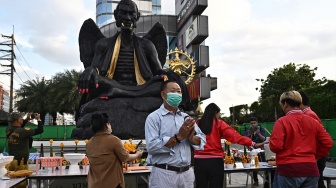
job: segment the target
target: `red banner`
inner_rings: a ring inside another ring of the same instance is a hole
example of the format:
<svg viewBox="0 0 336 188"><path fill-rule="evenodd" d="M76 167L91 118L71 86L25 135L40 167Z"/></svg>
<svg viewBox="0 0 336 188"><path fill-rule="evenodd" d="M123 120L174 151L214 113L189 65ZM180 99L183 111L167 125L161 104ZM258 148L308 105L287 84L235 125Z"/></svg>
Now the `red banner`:
<svg viewBox="0 0 336 188"><path fill-rule="evenodd" d="M198 99L198 98L200 94L200 82L199 78L192 81L192 82L187 85L187 89L189 93L190 97L190 100L193 100Z"/></svg>

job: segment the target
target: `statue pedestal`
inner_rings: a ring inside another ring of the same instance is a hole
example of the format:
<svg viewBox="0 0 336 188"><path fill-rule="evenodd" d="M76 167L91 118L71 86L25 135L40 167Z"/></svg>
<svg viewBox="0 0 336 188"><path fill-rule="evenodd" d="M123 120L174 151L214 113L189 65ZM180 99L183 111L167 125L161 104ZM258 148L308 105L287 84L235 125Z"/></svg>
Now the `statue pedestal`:
<svg viewBox="0 0 336 188"><path fill-rule="evenodd" d="M110 123L111 123L113 134L121 139L127 139L131 138L140 139L145 139L145 121L148 115L152 112L159 108L162 104L162 97L139 97L137 98L116 98L107 100L103 100L98 98L91 101L83 105L80 110L80 117L77 122L77 126L85 128L90 127L91 115L96 112L104 112L108 114Z"/></svg>

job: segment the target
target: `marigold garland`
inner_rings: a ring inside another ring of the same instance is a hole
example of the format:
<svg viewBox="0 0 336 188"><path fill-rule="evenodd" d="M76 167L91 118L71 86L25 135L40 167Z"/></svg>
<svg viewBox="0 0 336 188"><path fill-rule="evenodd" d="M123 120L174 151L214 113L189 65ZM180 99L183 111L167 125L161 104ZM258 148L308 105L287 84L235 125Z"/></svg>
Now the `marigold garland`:
<svg viewBox="0 0 336 188"><path fill-rule="evenodd" d="M50 144L50 157L53 157L53 148L52 147L53 139L51 139L49 140Z"/></svg>
<svg viewBox="0 0 336 188"><path fill-rule="evenodd" d="M75 147L75 153L78 153L78 149L77 145L79 141L77 139L74 141L76 146Z"/></svg>

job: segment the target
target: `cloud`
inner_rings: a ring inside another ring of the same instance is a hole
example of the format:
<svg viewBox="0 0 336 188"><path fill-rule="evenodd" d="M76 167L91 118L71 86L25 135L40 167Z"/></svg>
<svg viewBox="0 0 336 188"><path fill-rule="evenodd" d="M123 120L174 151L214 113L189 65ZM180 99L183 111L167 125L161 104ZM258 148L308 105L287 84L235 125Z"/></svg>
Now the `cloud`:
<svg viewBox="0 0 336 188"><path fill-rule="evenodd" d="M336 15L336 1L330 0L320 0L317 5L315 0L261 0L257 1L241 0L221 0L216 1L210 0L203 15L208 15L209 25L209 36L205 42L210 48L210 67L206 69L206 73L218 78L218 89L211 92L211 98L204 101L203 108L211 102L216 102L221 108L225 115L229 115L228 108L233 105L250 104L258 99L260 93L254 89L261 84L254 79L259 78L265 78L273 70L291 62L299 64L307 64L313 67L318 67L316 78L326 77L336 81L336 23L334 19ZM89 0L73 0L69 1L49 0L36 0L32 1L2 1L0 8L0 33L8 35L12 33L14 24L14 33L17 45L25 58L32 68L28 67L20 54L16 54L19 61L29 75L35 76L35 70L40 77L53 75L66 69L74 69L79 70L83 68L79 58L78 36L81 25L88 18L95 19L95 1ZM171 0L162 0L162 6L170 6L162 8L162 12L172 12ZM9 85L8 76L0 76L1 80ZM26 79L23 72L18 72L22 78Z"/></svg>
<svg viewBox="0 0 336 188"><path fill-rule="evenodd" d="M336 34L336 25L333 19L336 15L333 11L321 9L316 9L316 6L312 6L312 0L305 4L306 1L299 1L295 3L279 1L268 1L264 6L268 8L268 16L262 16L258 9L259 3L241 0L239 1L208 2L209 6L204 14L209 14L209 28L210 34L205 43L210 46L210 66L206 71L214 77L218 77L218 89L211 92L211 99L205 100L202 105L203 109L211 102L216 102L222 109L228 115L228 108L233 105L250 104L257 100L260 94L254 89L261 84L254 79L258 78L266 78L274 68L278 68L291 62L299 64L307 64L312 67L318 67L316 79L324 76L330 79L336 80ZM335 2L327 1L322 1L322 7L330 7ZM217 16L211 13L218 12ZM287 12L291 16L286 16ZM272 10L275 10L272 15Z"/></svg>

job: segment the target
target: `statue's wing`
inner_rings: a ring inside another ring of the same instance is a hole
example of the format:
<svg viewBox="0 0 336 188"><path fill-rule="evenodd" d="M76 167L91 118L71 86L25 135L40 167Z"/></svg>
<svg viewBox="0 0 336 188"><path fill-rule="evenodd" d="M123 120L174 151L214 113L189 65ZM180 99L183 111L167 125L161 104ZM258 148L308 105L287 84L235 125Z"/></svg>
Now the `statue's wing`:
<svg viewBox="0 0 336 188"><path fill-rule="evenodd" d="M106 38L99 29L94 21L90 18L90 19L85 20L80 30L78 42L79 42L80 58L80 59L83 63L85 68L89 67L91 65L92 61L95 51L95 46L97 41L103 38Z"/></svg>
<svg viewBox="0 0 336 188"><path fill-rule="evenodd" d="M158 57L160 62L162 67L164 65L166 61L167 49L168 48L167 41L166 32L162 24L158 22L148 31L148 33L144 36L143 37L151 41L154 45L158 53Z"/></svg>

